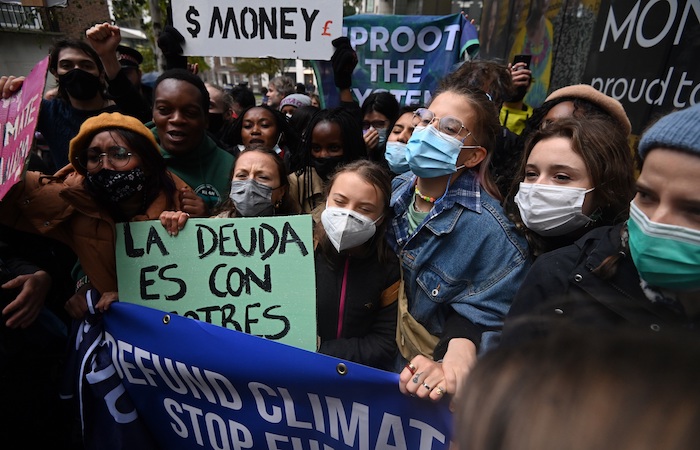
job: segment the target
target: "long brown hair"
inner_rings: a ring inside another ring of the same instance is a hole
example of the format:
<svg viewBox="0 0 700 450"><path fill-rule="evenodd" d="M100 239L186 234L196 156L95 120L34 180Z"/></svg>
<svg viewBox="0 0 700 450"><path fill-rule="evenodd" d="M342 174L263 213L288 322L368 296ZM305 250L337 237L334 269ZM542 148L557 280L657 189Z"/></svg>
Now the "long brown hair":
<svg viewBox="0 0 700 450"><path fill-rule="evenodd" d="M534 256L549 250L547 240L526 228L522 220L514 198L519 189L520 182L524 179L526 165L533 148L540 142L552 138L561 137L570 140L572 150L583 159L593 186L593 217L595 221L588 226L588 230L601 226L613 225L627 220L629 211L629 203L635 194L635 185L632 153L626 138L616 125L609 121L598 119L585 119L568 118L559 120L535 132L527 141L518 172L518 177L514 179L508 194L505 207L509 217L528 240Z"/></svg>

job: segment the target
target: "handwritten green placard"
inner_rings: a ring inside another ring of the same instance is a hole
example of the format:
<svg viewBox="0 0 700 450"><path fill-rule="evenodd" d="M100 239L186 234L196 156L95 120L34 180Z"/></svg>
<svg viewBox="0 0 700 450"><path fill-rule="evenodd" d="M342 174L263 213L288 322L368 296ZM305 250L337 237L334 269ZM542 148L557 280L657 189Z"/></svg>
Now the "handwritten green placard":
<svg viewBox="0 0 700 450"><path fill-rule="evenodd" d="M316 305L314 259L311 215L270 218L190 219L177 236L170 236L158 221L122 223L117 225L116 256L120 301L142 305L270 339L312 351L316 349Z"/></svg>

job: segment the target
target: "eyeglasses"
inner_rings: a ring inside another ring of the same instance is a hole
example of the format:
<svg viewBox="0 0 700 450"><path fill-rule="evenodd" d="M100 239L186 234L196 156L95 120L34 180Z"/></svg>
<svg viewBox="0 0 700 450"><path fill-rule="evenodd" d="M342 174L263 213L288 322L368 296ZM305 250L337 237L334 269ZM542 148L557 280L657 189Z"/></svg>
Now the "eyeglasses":
<svg viewBox="0 0 700 450"><path fill-rule="evenodd" d="M459 135L462 129L467 130L467 134L461 140L462 144L470 135L476 140L471 133L460 120L453 116L448 115L438 119L437 129L448 136L457 138ZM437 118L433 112L425 108L419 108L414 113L412 121L412 125L415 127L426 126L430 125Z"/></svg>
<svg viewBox="0 0 700 450"><path fill-rule="evenodd" d="M367 130L371 127L375 129L379 129L386 128L388 124L386 120L376 120L372 121L364 121L362 122L362 126L363 130Z"/></svg>
<svg viewBox="0 0 700 450"><path fill-rule="evenodd" d="M110 147L106 152L97 153L94 149L88 149L86 154L75 158L82 167L88 170L92 170L102 166L103 164L103 158L106 156L111 166L115 168L123 168L128 164L133 154L125 148L118 146Z"/></svg>

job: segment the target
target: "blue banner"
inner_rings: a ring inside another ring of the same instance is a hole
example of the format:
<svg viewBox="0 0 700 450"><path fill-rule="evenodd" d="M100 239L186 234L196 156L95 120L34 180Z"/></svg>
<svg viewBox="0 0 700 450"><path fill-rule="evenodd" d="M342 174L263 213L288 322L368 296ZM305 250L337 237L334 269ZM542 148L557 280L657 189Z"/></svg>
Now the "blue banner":
<svg viewBox="0 0 700 450"><path fill-rule="evenodd" d="M436 403L405 396L398 390L398 374L382 371L197 321L132 304L115 303L97 324L85 325L78 340L83 357L80 365L80 389L86 448L168 448L314 450L345 449L448 449L453 420L446 400Z"/></svg>
<svg viewBox="0 0 700 450"><path fill-rule="evenodd" d="M464 53L472 55L478 51L477 30L460 14L444 16L355 15L343 18L343 35L348 37L358 56L358 65L352 75L352 93L360 105L373 91L388 91L395 95L401 105L419 104L427 105L439 81L461 60ZM318 78L319 94L325 101L326 108L339 105L338 91L334 84L330 62L316 61L314 67Z"/></svg>

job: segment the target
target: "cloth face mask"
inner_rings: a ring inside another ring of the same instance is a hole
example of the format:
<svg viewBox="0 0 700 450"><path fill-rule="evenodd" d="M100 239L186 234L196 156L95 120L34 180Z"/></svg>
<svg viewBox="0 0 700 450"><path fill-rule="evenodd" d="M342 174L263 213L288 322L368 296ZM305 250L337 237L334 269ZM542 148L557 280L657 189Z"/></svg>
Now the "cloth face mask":
<svg viewBox="0 0 700 450"><path fill-rule="evenodd" d="M78 100L89 100L95 97L102 87L100 78L94 75L80 69L73 69L68 72L58 76L59 85L65 89L71 96Z"/></svg>
<svg viewBox="0 0 700 450"><path fill-rule="evenodd" d="M339 165L343 163L343 156L339 156L335 157L317 158L312 158L313 166L321 179L327 180L328 178Z"/></svg>
<svg viewBox="0 0 700 450"><path fill-rule="evenodd" d="M593 189L578 188L527 183L521 183L519 190L514 199L520 211L521 217L527 228L542 236L560 236L565 235L587 225L592 220L581 212L586 193L593 191Z"/></svg>
<svg viewBox="0 0 700 450"><path fill-rule="evenodd" d="M142 192L145 186L146 177L141 168L137 167L127 171L116 171L107 169L103 169L93 174L88 173L86 176L87 182L102 197L113 203L118 203L131 197L137 193Z"/></svg>

